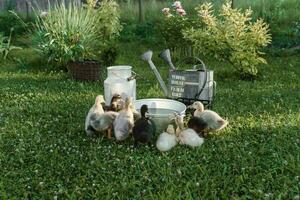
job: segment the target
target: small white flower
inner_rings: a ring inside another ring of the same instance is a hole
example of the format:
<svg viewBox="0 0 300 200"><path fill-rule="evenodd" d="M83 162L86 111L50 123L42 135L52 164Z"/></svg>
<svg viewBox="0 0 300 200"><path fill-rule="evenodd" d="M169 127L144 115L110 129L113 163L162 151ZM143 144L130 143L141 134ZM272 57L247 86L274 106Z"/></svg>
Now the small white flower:
<svg viewBox="0 0 300 200"><path fill-rule="evenodd" d="M179 1L175 1L172 5L172 7L173 7L177 8L175 9L182 8L181 2Z"/></svg>
<svg viewBox="0 0 300 200"><path fill-rule="evenodd" d="M272 197L272 193L267 193L266 192L265 197Z"/></svg>
<svg viewBox="0 0 300 200"><path fill-rule="evenodd" d="M181 170L178 169L177 172L180 176L182 174Z"/></svg>
<svg viewBox="0 0 300 200"><path fill-rule="evenodd" d="M163 8L162 11L164 14L168 14L170 12L170 8Z"/></svg>

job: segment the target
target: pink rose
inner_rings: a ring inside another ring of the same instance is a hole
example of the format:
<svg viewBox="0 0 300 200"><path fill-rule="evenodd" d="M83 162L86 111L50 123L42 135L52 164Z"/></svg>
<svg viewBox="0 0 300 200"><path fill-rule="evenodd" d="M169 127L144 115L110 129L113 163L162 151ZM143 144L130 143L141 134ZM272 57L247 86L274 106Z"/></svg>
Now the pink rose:
<svg viewBox="0 0 300 200"><path fill-rule="evenodd" d="M175 10L179 13L178 14L182 16L186 15L186 11L184 9L180 8L179 8Z"/></svg>

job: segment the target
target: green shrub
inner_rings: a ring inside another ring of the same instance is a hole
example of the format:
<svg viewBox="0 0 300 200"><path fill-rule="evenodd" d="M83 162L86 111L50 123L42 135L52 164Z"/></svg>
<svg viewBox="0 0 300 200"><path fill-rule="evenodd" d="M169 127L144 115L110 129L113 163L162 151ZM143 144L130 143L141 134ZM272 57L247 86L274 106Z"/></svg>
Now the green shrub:
<svg viewBox="0 0 300 200"><path fill-rule="evenodd" d="M155 44L160 42L163 41L159 38L157 26L158 23L155 21L150 21L143 23L139 23L135 21L129 21L122 24L124 24L124 28L120 34L120 38L122 41L129 42L133 42L137 41L147 43Z"/></svg>
<svg viewBox="0 0 300 200"><path fill-rule="evenodd" d="M187 13L186 12L179 1L175 1L172 6L172 8L165 7L167 8L162 9L162 11L164 15L165 16L161 25L160 28L161 33L165 41L166 45L166 47L170 49L174 52L178 52L179 50L179 56L184 56L184 54L188 54L188 55L192 54L191 50L191 41L186 38L184 38L183 34L183 30L189 29L193 27L196 28L196 27L200 27L200 23L197 23L191 16L187 17Z"/></svg>
<svg viewBox="0 0 300 200"><path fill-rule="evenodd" d="M252 10L248 9L244 12L237 9L232 9L230 3L223 4L218 17L216 17L210 3L205 3L196 8L197 9L200 21L204 23L203 28L192 28L184 32L185 37L191 41L194 47L205 55L209 55L214 57L219 60L224 61L224 60L230 62L238 71L242 78L254 78L258 72L257 65L266 63L266 60L262 56L261 47L265 47L272 42L270 37L268 25L260 19L254 22L251 21Z"/></svg>
<svg viewBox="0 0 300 200"><path fill-rule="evenodd" d="M70 62L74 61L95 60L99 58L101 54L101 50L106 48L109 44L110 40L117 36L121 28L119 21L119 13L118 6L114 1L106 0L101 2L101 6L97 9L90 5L82 7L77 6L76 3L71 3L67 9L63 4L55 6L45 17L39 17L36 24L38 39L39 37L38 46L44 54L48 57L50 62L57 62L59 66L65 66Z"/></svg>

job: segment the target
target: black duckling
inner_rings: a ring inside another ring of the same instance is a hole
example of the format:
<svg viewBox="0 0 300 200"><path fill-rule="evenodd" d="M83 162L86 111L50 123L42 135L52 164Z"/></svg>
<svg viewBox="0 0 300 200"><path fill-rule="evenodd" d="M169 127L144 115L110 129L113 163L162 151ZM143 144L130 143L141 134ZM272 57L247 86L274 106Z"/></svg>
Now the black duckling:
<svg viewBox="0 0 300 200"><path fill-rule="evenodd" d="M144 144L148 143L149 146L151 141L151 140L155 134L156 130L156 127L154 122L146 116L146 114L148 111L148 106L146 105L142 105L141 110L141 118L138 119L135 123L133 128L134 146L137 147L139 143L143 143Z"/></svg>
<svg viewBox="0 0 300 200"><path fill-rule="evenodd" d="M208 136L205 134L205 130L208 126L208 124L201 118L192 116L188 122L187 127L188 125L188 128L192 129L201 136L204 137Z"/></svg>

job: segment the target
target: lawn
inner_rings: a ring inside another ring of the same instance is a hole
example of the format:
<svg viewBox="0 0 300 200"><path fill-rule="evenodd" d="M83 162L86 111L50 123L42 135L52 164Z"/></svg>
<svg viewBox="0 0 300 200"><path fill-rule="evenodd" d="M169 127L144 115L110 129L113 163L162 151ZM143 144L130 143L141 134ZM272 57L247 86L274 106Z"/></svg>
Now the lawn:
<svg viewBox="0 0 300 200"><path fill-rule="evenodd" d="M234 76L232 69L225 64L205 60L215 72L215 79L218 83L214 109L230 121L230 126L218 134L210 136L200 148L193 149L179 145L168 153L162 154L155 148L142 147L137 150L133 149L131 140L118 144L103 137L89 138L85 135L84 128L85 115L94 101L96 95L103 94L103 83L83 83L72 81L65 72L46 71L32 67L6 62L0 66L0 199L205 199L300 199L300 139L299 135L300 117L300 67L300 59L297 55L290 57L268 57L269 64L262 67L260 79L253 82L241 81ZM146 63L139 60L139 56L148 46L122 44L117 64L131 64L140 77L137 81L139 98L162 96L152 73ZM14 55L28 61L36 54L28 48ZM165 76L167 67L159 67Z"/></svg>

